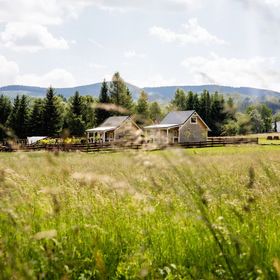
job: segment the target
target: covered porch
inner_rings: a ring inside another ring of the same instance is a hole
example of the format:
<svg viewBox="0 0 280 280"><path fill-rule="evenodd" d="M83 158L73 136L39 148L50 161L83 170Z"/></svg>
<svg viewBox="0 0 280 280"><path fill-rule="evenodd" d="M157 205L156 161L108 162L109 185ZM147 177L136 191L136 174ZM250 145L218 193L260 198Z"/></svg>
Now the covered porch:
<svg viewBox="0 0 280 280"><path fill-rule="evenodd" d="M171 124L169 125L154 125L145 127L146 133L146 137L149 142L156 143L161 143L168 144L179 143L179 127L180 126Z"/></svg>
<svg viewBox="0 0 280 280"><path fill-rule="evenodd" d="M90 129L86 131L87 135L87 142L90 143L100 143L113 142L115 138L115 127L97 127L99 128Z"/></svg>

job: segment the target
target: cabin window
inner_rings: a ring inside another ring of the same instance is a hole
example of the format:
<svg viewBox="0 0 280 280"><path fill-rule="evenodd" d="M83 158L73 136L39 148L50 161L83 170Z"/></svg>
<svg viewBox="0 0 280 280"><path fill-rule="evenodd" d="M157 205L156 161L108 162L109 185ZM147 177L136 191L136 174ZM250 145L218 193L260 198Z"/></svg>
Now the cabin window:
<svg viewBox="0 0 280 280"><path fill-rule="evenodd" d="M197 122L197 117L191 117L191 122L192 124L196 124Z"/></svg>

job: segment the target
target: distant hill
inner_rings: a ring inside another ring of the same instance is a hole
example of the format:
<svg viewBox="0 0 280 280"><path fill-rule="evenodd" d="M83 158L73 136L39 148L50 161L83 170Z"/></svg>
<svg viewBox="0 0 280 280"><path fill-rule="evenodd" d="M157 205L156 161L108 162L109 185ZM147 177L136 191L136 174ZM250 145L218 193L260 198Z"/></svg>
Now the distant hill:
<svg viewBox="0 0 280 280"><path fill-rule="evenodd" d="M241 110L245 108L250 104L261 102L266 104L275 111L280 109L280 93L275 91L246 87L234 87L215 85L185 86L148 87L142 89L129 83L127 85L131 92L134 99L137 99L141 91L142 90L146 91L149 95L151 101L158 101L164 103L169 102L173 97L176 89L180 88L186 91L192 91L198 93L204 92L202 90L207 90L212 93L216 91L225 95L233 97ZM25 94L34 97L41 97L45 96L47 88L38 87L15 85L0 87L0 94L4 94L12 98L13 98L18 94ZM101 82L93 84L68 88L56 88L57 94L60 94L67 98L73 95L75 91L79 91L81 95L90 95L98 98L101 86Z"/></svg>
<svg viewBox="0 0 280 280"><path fill-rule="evenodd" d="M270 96L276 97L280 99L280 93L275 91L246 87L234 87L215 85L201 85L197 86L178 86L156 87L147 87L143 89L149 93L152 97L165 100L169 100L173 98L175 90L179 88L187 92L192 91L198 93L204 92L202 90L207 90L212 93L217 91L217 92L230 95L234 94L245 95L243 96L254 97L260 99Z"/></svg>
<svg viewBox="0 0 280 280"><path fill-rule="evenodd" d="M0 87L0 94L4 94L13 98L18 94L25 94L32 97L44 97L46 93L47 89L47 88L29 86L15 85L8 85L10 86ZM86 85L69 88L57 88L55 89L57 93L62 95L67 98L73 95L77 90L82 95L91 95L95 97L98 97L101 87L101 83L95 83L97 84ZM130 84L127 84L127 85L129 89L132 93L134 98L137 98L141 90L141 89L134 86Z"/></svg>

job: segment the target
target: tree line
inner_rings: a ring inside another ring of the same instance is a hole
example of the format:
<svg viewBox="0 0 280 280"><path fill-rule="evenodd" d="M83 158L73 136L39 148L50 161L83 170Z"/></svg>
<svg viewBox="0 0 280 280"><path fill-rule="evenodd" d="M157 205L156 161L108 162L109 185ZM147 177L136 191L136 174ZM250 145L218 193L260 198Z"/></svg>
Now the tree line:
<svg viewBox="0 0 280 280"><path fill-rule="evenodd" d="M100 125L104 120L110 116L117 115L134 115L139 124L153 123L159 121L162 117L162 110L160 106L157 102L149 102L147 93L142 92L137 102L134 102L132 95L119 73L115 73L110 83L103 81L101 88L99 97L95 98L91 96L82 96L77 92L67 100L63 96L57 95L52 87L48 88L45 98L32 98L25 95L17 95L13 102L6 96L0 94L0 140L10 137L16 137L23 139L29 136L47 136L51 137L70 136L83 136L86 129Z"/></svg>
<svg viewBox="0 0 280 280"><path fill-rule="evenodd" d="M62 96L57 95L52 87L48 89L44 98L31 98L24 95L16 97L12 103L7 96L0 95L0 140L13 136L20 138L25 138L28 136L44 136L57 137L62 135L73 136L83 136L86 129L100 125L104 120L110 116L117 115L133 115L137 123L141 126L159 122L167 112L177 110L195 110L202 118L211 129L211 135L232 135L267 132L271 130L273 120L280 120L280 115L278 114L273 118L271 110L265 104L251 105L242 113L237 111L237 107L232 98L225 99L223 95L216 92L212 94L205 90L201 93L186 92L181 89L177 89L171 102L165 105L161 105L157 102L149 102L148 95L143 90L139 95L138 99L134 102L131 92L118 72L113 75L111 82L103 81L100 92L99 97L94 99L92 96L82 96L77 92L67 100Z"/></svg>
<svg viewBox="0 0 280 280"><path fill-rule="evenodd" d="M248 105L243 112L238 111L235 103L232 97L229 97L226 101L223 95L216 92L210 95L209 91L205 90L200 94L194 93L191 91L187 93L181 89L177 89L174 97L171 103L171 109L184 110L195 110L202 118L211 129L210 135L217 136L221 135L225 136L244 135L252 133L263 133L272 131L276 128L273 122L280 120L280 113L273 115L271 109L265 104Z"/></svg>

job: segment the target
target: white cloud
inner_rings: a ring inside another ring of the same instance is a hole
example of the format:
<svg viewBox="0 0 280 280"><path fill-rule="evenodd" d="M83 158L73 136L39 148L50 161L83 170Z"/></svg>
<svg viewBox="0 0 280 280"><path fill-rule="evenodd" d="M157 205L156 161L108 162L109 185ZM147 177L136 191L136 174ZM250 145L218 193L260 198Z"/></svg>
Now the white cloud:
<svg viewBox="0 0 280 280"><path fill-rule="evenodd" d="M9 60L5 57L0 55L0 82L1 86L8 85L17 84L35 86L47 87L51 85L55 87L70 87L76 85L76 81L72 74L64 69L57 68L52 70L47 73L41 75L32 73L26 74L22 74L18 65L16 62Z"/></svg>
<svg viewBox="0 0 280 280"><path fill-rule="evenodd" d="M190 78L197 84L213 83L222 85L243 86L250 86L271 89L280 90L279 79L280 81L279 62L276 58L263 57L243 58L230 58L222 57L212 54L212 57L190 57L184 60L181 64L186 68L190 75Z"/></svg>
<svg viewBox="0 0 280 280"><path fill-rule="evenodd" d="M5 30L0 36L3 45L13 50L24 50L33 52L43 49L67 49L69 46L65 39L61 38L55 38L48 30L45 26L52 25L57 25L62 24L67 18L77 18L85 8L93 4L92 0L12 0L0 0L0 23L6 24Z"/></svg>
<svg viewBox="0 0 280 280"><path fill-rule="evenodd" d="M50 85L57 88L60 87L71 87L76 85L76 81L73 75L69 72L64 69L61 69L57 68L59 69L54 69L47 73L42 75L34 74L33 73L29 74L19 75L17 78L16 82L19 84L34 86L48 87Z"/></svg>
<svg viewBox="0 0 280 280"><path fill-rule="evenodd" d="M218 38L210 33L204 28L199 25L197 19L193 18L188 21L188 23L183 25L184 31L185 32L180 33L161 27L155 26L151 28L150 29L150 34L156 37L165 42L178 42L184 44L192 43L192 44L196 43L215 44L225 44L227 43L223 40Z"/></svg>
<svg viewBox="0 0 280 280"><path fill-rule="evenodd" d="M45 26L62 24L67 18L77 18L82 11L88 6L93 4L91 0L12 0L0 0L0 23L6 24L4 32L0 35L2 40L2 44L14 50L18 50L37 51L43 49L64 49L68 48L68 44L64 38L55 38Z"/></svg>
<svg viewBox="0 0 280 280"><path fill-rule="evenodd" d="M89 68L99 69L97 70L107 69L107 66L102 64L92 63L91 62L89 66L91 67Z"/></svg>
<svg viewBox="0 0 280 280"><path fill-rule="evenodd" d="M61 24L67 18L77 18L82 13L84 9L90 6L94 6L104 10L113 11L124 11L132 9L146 8L169 9L175 9L179 11L183 8L192 9L199 6L202 1L200 0L129 0L12 0L0 0L0 22L10 22L19 21L37 23L43 25L54 25Z"/></svg>
<svg viewBox="0 0 280 280"><path fill-rule="evenodd" d="M5 58L5 57L0 55L0 66L1 64L0 71L0 84L3 85L13 84L16 80L16 78L19 73L19 69L18 65L14 61L10 61Z"/></svg>
<svg viewBox="0 0 280 280"><path fill-rule="evenodd" d="M138 53L134 50L129 50L125 52L124 55L125 57L129 59L132 58L145 58L146 56L146 54L142 53Z"/></svg>
<svg viewBox="0 0 280 280"><path fill-rule="evenodd" d="M89 38L88 41L95 46L99 48L104 48L104 45L97 41L93 39Z"/></svg>
<svg viewBox="0 0 280 280"><path fill-rule="evenodd" d="M280 2L279 0L239 0L239 2L243 3L248 10L253 11L258 14L262 16L266 19L266 23L270 23L274 21L278 22L279 23L280 18L279 14Z"/></svg>
<svg viewBox="0 0 280 280"><path fill-rule="evenodd" d="M0 38L3 45L11 49L18 51L24 51L35 52L44 49L67 49L69 48L68 44L66 40L62 38L56 38L49 32L47 28L41 25L37 24L26 23L20 22L7 23L4 31L0 34Z"/></svg>
<svg viewBox="0 0 280 280"><path fill-rule="evenodd" d="M43 25L51 25L60 24L67 18L77 18L80 13L88 6L93 4L94 1L88 0L26 0L0 0L0 22L13 22L17 21L37 23Z"/></svg>
<svg viewBox="0 0 280 280"><path fill-rule="evenodd" d="M238 0L251 7L257 7L259 5L267 8L272 9L279 7L280 7L280 1L278 0Z"/></svg>
<svg viewBox="0 0 280 280"><path fill-rule="evenodd" d="M278 0L261 0L267 5L271 5L273 7L279 7L280 5L280 1Z"/></svg>
<svg viewBox="0 0 280 280"><path fill-rule="evenodd" d="M93 0L92 3L99 8L105 10L112 12L115 11L124 12L135 9L148 8L152 10L155 9L159 10L180 11L184 11L187 9L194 9L199 7L202 2L201 0L132 0Z"/></svg>

